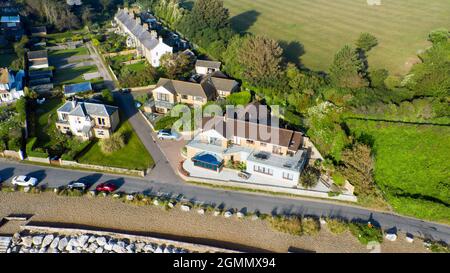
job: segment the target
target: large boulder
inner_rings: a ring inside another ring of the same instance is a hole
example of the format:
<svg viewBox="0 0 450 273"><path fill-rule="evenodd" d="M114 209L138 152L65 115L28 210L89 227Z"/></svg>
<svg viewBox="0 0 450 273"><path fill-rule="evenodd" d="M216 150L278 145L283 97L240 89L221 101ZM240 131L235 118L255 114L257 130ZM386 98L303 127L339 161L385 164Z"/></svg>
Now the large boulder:
<svg viewBox="0 0 450 273"><path fill-rule="evenodd" d="M33 245L38 246L40 247L42 243L44 237L41 235L36 235L38 236L34 236L32 242L33 240Z"/></svg>
<svg viewBox="0 0 450 273"><path fill-rule="evenodd" d="M51 243L50 246L51 249L56 249L58 246L60 239L59 237L55 237Z"/></svg>
<svg viewBox="0 0 450 273"><path fill-rule="evenodd" d="M191 206L186 205L181 205L181 207L180 207L182 211L188 212L188 210L189 212L191 208L189 207Z"/></svg>
<svg viewBox="0 0 450 273"><path fill-rule="evenodd" d="M125 253L127 252L125 248L125 247L122 246L118 244L115 244L112 249L114 252L119 253Z"/></svg>
<svg viewBox="0 0 450 273"><path fill-rule="evenodd" d="M414 242L414 238L413 235L409 234L407 234L405 239L407 243L408 242L409 243L413 243Z"/></svg>
<svg viewBox="0 0 450 273"><path fill-rule="evenodd" d="M22 245L28 248L30 248L32 246L33 242L33 237L29 236L24 236L26 237L22 237Z"/></svg>
<svg viewBox="0 0 450 273"><path fill-rule="evenodd" d="M148 244L144 246L143 250L147 253L155 252L155 247L153 245L149 244Z"/></svg>
<svg viewBox="0 0 450 273"><path fill-rule="evenodd" d="M82 235L80 236L79 236L77 240L78 240L79 245L82 246L86 243L87 243L88 239L89 239L89 235Z"/></svg>
<svg viewBox="0 0 450 273"><path fill-rule="evenodd" d="M16 244L15 245L19 244L20 240L21 240L21 236L20 233L15 233L12 238L11 240L12 244Z"/></svg>
<svg viewBox="0 0 450 273"><path fill-rule="evenodd" d="M245 216L245 214L241 212L237 212L236 215L238 218L244 218Z"/></svg>
<svg viewBox="0 0 450 273"><path fill-rule="evenodd" d="M397 237L397 235L393 233L390 233L386 234L385 238L389 241L396 241Z"/></svg>
<svg viewBox="0 0 450 273"><path fill-rule="evenodd" d="M105 250L101 247L98 247L95 251L95 253L103 253L104 251Z"/></svg>
<svg viewBox="0 0 450 273"><path fill-rule="evenodd" d="M104 237L99 237L96 239L96 243L100 246L104 246L107 242L106 238Z"/></svg>
<svg viewBox="0 0 450 273"><path fill-rule="evenodd" d="M58 245L58 250L61 251L62 251L67 247L68 241L67 237L64 237L60 239Z"/></svg>
<svg viewBox="0 0 450 273"><path fill-rule="evenodd" d="M49 246L52 242L54 238L54 235L50 234L49 234L45 236L42 241L41 247L43 248Z"/></svg>
<svg viewBox="0 0 450 273"><path fill-rule="evenodd" d="M202 208L201 208L197 210L198 214L203 215L205 214L205 210Z"/></svg>
<svg viewBox="0 0 450 273"><path fill-rule="evenodd" d="M226 218L229 218L233 215L232 212L228 211L227 210L224 214L225 219Z"/></svg>
<svg viewBox="0 0 450 273"><path fill-rule="evenodd" d="M94 243L91 243L87 249L88 252L93 253L94 253L97 248L99 248L99 246L96 242L92 242Z"/></svg>

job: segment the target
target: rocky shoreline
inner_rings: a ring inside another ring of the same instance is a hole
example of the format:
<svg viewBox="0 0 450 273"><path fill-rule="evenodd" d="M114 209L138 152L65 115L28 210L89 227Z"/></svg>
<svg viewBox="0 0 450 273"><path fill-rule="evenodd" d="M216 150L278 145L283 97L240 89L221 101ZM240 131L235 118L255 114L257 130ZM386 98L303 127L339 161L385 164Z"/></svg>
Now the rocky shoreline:
<svg viewBox="0 0 450 273"><path fill-rule="evenodd" d="M7 253L187 253L192 252L186 249L180 248L170 245L159 245L154 243L146 242L142 240L132 240L125 238L116 238L108 236L99 236L92 234L65 235L59 234L32 233L28 234L15 233L11 239L11 243L7 250Z"/></svg>

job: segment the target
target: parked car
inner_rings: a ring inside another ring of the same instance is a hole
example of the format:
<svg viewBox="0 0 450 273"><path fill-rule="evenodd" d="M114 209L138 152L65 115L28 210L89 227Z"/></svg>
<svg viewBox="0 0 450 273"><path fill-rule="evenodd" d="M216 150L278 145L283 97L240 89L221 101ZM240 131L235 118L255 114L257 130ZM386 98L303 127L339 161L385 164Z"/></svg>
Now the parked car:
<svg viewBox="0 0 450 273"><path fill-rule="evenodd" d="M13 185L24 186L36 186L38 182L39 181L35 178L34 177L21 175L22 176L17 176L13 177L12 182Z"/></svg>
<svg viewBox="0 0 450 273"><path fill-rule="evenodd" d="M170 130L160 130L157 135L157 137L161 140L177 140L178 138L178 136Z"/></svg>
<svg viewBox="0 0 450 273"><path fill-rule="evenodd" d="M115 184L106 182L107 183L103 183L99 184L96 188L96 191L101 192L111 193L112 192L116 190L117 190L117 186Z"/></svg>
<svg viewBox="0 0 450 273"><path fill-rule="evenodd" d="M71 189L70 190L74 189L82 191L85 191L87 187L87 185L85 183L77 181L73 181L71 182L67 185L67 189Z"/></svg>
<svg viewBox="0 0 450 273"><path fill-rule="evenodd" d="M242 171L237 175L241 178L247 180L251 177L251 174L245 171Z"/></svg>

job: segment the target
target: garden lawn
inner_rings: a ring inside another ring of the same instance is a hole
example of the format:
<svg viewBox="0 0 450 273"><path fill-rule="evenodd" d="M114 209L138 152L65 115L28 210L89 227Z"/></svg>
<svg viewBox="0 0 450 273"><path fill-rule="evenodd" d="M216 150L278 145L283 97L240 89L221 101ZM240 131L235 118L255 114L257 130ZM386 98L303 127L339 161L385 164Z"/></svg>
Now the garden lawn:
<svg viewBox="0 0 450 273"><path fill-rule="evenodd" d="M358 135L364 134L373 140L375 157L375 180L383 191L388 201L396 212L424 219L450 223L450 174L449 170L450 154L450 126L412 125L404 123L395 123L372 121L348 120L347 124L352 132Z"/></svg>
<svg viewBox="0 0 450 273"><path fill-rule="evenodd" d="M63 103L62 99L58 98L51 99L47 99L43 105L39 105L36 111L36 126L35 135L38 139L36 143L34 149L39 147L43 148L47 148L51 146L52 139L50 135L51 129L55 127L55 123L57 118L57 114L56 111Z"/></svg>
<svg viewBox="0 0 450 273"><path fill-rule="evenodd" d="M79 48L71 49L58 50L50 51L49 53L49 57L52 58L64 59L69 57L76 56L89 55L89 52L86 47L77 47Z"/></svg>
<svg viewBox="0 0 450 273"><path fill-rule="evenodd" d="M59 69L55 70L55 76L54 80L55 84L70 84L83 82L87 81L83 78L83 74L88 73L90 73L98 71L98 70L96 66L86 66L82 67L73 68L65 69Z"/></svg>
<svg viewBox="0 0 450 273"><path fill-rule="evenodd" d="M76 160L80 163L106 166L130 169L145 170L154 165L153 159L144 146L137 135L133 130L128 121L121 124L119 129L117 131L125 133L128 137L126 146L118 151L108 154L104 154L101 149L99 141L95 141L93 145Z"/></svg>
<svg viewBox="0 0 450 273"><path fill-rule="evenodd" d="M327 71L334 55L344 44L353 44L361 32L368 32L376 36L380 45L369 52L369 66L376 68L385 68L395 74L405 74L416 59L417 52L428 47L427 36L430 31L442 27L450 28L450 6L448 0L381 0L382 6L369 6L366 0L256 0L224 0L224 4L230 11L232 28L240 32L249 32L257 34L263 34L275 39L285 42L286 55L292 62L300 62L310 69Z"/></svg>
<svg viewBox="0 0 450 273"><path fill-rule="evenodd" d="M134 64L127 65L126 67L132 71L137 72L139 72L145 69L146 63L145 61L140 61L142 62L138 62Z"/></svg>

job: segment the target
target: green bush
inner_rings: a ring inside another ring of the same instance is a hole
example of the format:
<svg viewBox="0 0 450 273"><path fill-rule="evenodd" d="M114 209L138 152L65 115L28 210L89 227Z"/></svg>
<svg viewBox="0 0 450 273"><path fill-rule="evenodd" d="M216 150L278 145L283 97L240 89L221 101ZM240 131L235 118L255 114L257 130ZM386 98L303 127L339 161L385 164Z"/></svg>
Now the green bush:
<svg viewBox="0 0 450 273"><path fill-rule="evenodd" d="M22 145L22 139L17 137L16 137L8 140L8 145L7 145L9 150L19 151L21 149Z"/></svg>
<svg viewBox="0 0 450 273"><path fill-rule="evenodd" d="M34 146L37 140L37 137L32 137L34 138L30 138L26 146L26 152L28 156L43 158L48 158L49 156L47 152L46 152L41 148L34 149Z"/></svg>
<svg viewBox="0 0 450 273"><path fill-rule="evenodd" d="M354 223L350 223L349 228L351 232L354 236L356 236L360 243L366 245L370 242L376 242L381 243L383 240L383 234L380 228L374 226L368 223L352 222Z"/></svg>
<svg viewBox="0 0 450 273"><path fill-rule="evenodd" d="M100 142L100 146L103 153L108 154L112 153L121 149L125 146L125 136L120 132L118 132L106 139L102 139Z"/></svg>
<svg viewBox="0 0 450 273"><path fill-rule="evenodd" d="M274 230L286 233L293 235L302 235L302 223L300 218L296 217L291 217L275 216L271 218L270 217L269 222L271 226Z"/></svg>
<svg viewBox="0 0 450 273"><path fill-rule="evenodd" d="M167 115L156 121L155 128L155 130L170 129L176 121L180 119L179 117L172 117L169 115Z"/></svg>
<svg viewBox="0 0 450 273"><path fill-rule="evenodd" d="M245 106L251 102L252 97L250 92L248 91L243 91L241 92L233 93L229 96L227 98L227 104L232 105L241 105Z"/></svg>
<svg viewBox="0 0 450 273"><path fill-rule="evenodd" d="M430 250L435 253L450 253L450 247L444 242L432 242L430 246Z"/></svg>
<svg viewBox="0 0 450 273"><path fill-rule="evenodd" d="M343 186L345 183L345 178L341 173L337 172L333 173L332 177L335 184L339 186Z"/></svg>
<svg viewBox="0 0 450 273"><path fill-rule="evenodd" d="M320 230L320 224L318 220L313 218L303 218L302 221L302 232L303 234L313 236L318 234Z"/></svg>
<svg viewBox="0 0 450 273"><path fill-rule="evenodd" d="M347 229L348 231L348 223L342 220L336 219L328 219L327 221L327 225L330 232L338 235L344 233Z"/></svg>

